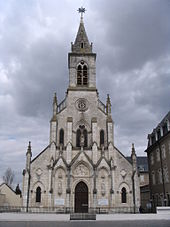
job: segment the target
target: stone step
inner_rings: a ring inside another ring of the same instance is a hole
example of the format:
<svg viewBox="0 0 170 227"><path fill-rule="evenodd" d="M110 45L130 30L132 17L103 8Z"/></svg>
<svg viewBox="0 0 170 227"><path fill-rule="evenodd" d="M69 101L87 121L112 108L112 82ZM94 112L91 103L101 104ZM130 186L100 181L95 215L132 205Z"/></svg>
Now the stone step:
<svg viewBox="0 0 170 227"><path fill-rule="evenodd" d="M96 220L96 214L84 213L74 213L70 214L70 220Z"/></svg>

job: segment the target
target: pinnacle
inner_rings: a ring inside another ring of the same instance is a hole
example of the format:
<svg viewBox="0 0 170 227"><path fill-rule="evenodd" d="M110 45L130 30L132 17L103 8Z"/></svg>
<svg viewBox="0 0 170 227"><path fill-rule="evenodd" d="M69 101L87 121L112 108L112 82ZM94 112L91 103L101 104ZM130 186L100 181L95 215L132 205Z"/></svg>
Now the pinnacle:
<svg viewBox="0 0 170 227"><path fill-rule="evenodd" d="M72 52L77 53L92 53L92 45L90 45L85 29L83 19L81 16L79 28L77 34L74 44L72 44Z"/></svg>

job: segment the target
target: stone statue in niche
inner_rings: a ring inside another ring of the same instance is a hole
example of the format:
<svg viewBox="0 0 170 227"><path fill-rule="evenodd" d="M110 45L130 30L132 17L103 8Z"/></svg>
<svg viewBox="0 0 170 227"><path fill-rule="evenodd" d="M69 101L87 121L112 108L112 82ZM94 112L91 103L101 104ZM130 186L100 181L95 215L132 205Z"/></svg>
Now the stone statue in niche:
<svg viewBox="0 0 170 227"><path fill-rule="evenodd" d="M105 177L105 171L103 169L101 173L101 178L104 179Z"/></svg>
<svg viewBox="0 0 170 227"><path fill-rule="evenodd" d="M59 169L58 178L62 178L62 171L60 170Z"/></svg>
<svg viewBox="0 0 170 227"><path fill-rule="evenodd" d="M85 141L83 133L81 133L80 142L80 146L83 147L84 145L84 141Z"/></svg>
<svg viewBox="0 0 170 227"><path fill-rule="evenodd" d="M50 162L50 166L53 167L54 161L53 156L52 155Z"/></svg>
<svg viewBox="0 0 170 227"><path fill-rule="evenodd" d="M114 168L114 162L112 158L111 161L111 167Z"/></svg>
<svg viewBox="0 0 170 227"><path fill-rule="evenodd" d="M42 171L39 167L36 171L37 180L39 181L42 173Z"/></svg>
<svg viewBox="0 0 170 227"><path fill-rule="evenodd" d="M62 182L63 181L59 180L58 185L58 194L61 195L62 193Z"/></svg>
<svg viewBox="0 0 170 227"><path fill-rule="evenodd" d="M102 196L104 196L106 192L106 189L104 179L101 184L101 192Z"/></svg>

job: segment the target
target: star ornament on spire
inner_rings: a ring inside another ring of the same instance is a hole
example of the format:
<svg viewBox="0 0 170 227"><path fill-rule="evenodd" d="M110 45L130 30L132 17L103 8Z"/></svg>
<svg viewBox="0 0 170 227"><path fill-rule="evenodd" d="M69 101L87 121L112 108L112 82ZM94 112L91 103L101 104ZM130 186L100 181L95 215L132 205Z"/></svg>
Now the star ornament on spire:
<svg viewBox="0 0 170 227"><path fill-rule="evenodd" d="M86 9L82 7L77 10L80 14L81 12L81 20L83 17L83 13L85 13Z"/></svg>

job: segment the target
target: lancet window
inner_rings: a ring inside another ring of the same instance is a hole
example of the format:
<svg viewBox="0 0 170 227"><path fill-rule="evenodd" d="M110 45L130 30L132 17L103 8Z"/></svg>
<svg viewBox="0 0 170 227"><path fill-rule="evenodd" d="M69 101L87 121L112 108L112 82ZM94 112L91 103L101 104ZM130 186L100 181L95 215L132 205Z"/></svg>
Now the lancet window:
<svg viewBox="0 0 170 227"><path fill-rule="evenodd" d="M36 190L36 202L41 202L41 188L38 186Z"/></svg>
<svg viewBox="0 0 170 227"><path fill-rule="evenodd" d="M59 137L59 141L61 145L64 145L64 130L62 129L60 129Z"/></svg>
<svg viewBox="0 0 170 227"><path fill-rule="evenodd" d="M78 65L77 70L77 85L81 86L84 85L88 85L88 70L87 65L85 65L84 61L80 61L82 62Z"/></svg>
<svg viewBox="0 0 170 227"><path fill-rule="evenodd" d="M101 130L100 133L100 146L104 145L104 130Z"/></svg>
<svg viewBox="0 0 170 227"><path fill-rule="evenodd" d="M79 128L76 133L76 147L80 147L80 140L81 132Z"/></svg>
<svg viewBox="0 0 170 227"><path fill-rule="evenodd" d="M126 188L124 186L121 191L121 199L122 203L126 203L127 201L127 197Z"/></svg>

